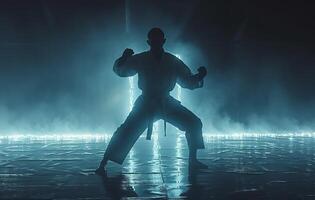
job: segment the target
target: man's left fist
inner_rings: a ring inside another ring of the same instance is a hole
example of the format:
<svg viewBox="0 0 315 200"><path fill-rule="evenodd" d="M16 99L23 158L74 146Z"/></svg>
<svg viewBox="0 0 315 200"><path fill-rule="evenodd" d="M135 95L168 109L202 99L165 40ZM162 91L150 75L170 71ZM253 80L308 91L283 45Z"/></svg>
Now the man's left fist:
<svg viewBox="0 0 315 200"><path fill-rule="evenodd" d="M207 69L203 66L202 66L198 68L198 72L200 79L203 79L207 74Z"/></svg>

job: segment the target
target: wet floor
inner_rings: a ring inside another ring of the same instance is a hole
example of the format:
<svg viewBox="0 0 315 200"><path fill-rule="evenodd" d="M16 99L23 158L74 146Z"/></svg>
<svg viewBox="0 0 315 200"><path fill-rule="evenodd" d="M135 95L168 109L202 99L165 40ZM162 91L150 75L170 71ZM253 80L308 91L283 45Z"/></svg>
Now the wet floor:
<svg viewBox="0 0 315 200"><path fill-rule="evenodd" d="M210 169L189 172L187 162L188 151L185 139L182 134L168 134L168 136L154 136L151 142L141 137L130 153L122 166L113 163L109 164L107 178L102 178L94 174L94 170L97 166L108 141L108 137L96 137L92 136L76 137L13 137L0 139L0 199L140 199L213 199L220 200L231 199L280 200L315 199L315 137L303 136L243 136L223 137L205 136L206 149L199 153L199 159L208 165Z"/></svg>

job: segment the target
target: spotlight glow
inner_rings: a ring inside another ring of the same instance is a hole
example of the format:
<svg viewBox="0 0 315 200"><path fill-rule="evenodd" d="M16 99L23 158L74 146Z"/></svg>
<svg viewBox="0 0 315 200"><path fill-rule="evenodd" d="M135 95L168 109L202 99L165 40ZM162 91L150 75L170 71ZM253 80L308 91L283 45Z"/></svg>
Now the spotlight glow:
<svg viewBox="0 0 315 200"><path fill-rule="evenodd" d="M14 142L14 141L18 142L25 141L76 141L74 140L81 141L94 141L98 142L106 141L110 139L112 135L105 133L63 133L41 134L24 134L16 133L14 134L0 135L0 141L10 141ZM260 138L264 137L275 138L286 138L291 139L300 137L311 138L315 138L315 132L285 133L276 133L266 132L262 133L258 132L241 132L239 133L207 133L203 134L203 137L208 140L218 140L231 139L240 140L248 138ZM140 137L145 139L145 133ZM153 136L156 137L158 136Z"/></svg>
<svg viewBox="0 0 315 200"><path fill-rule="evenodd" d="M129 77L129 111L131 111L133 106L134 100L134 77Z"/></svg>
<svg viewBox="0 0 315 200"><path fill-rule="evenodd" d="M177 95L176 96L177 100L181 101L181 88L177 83L176 85ZM180 59L181 59L181 56L179 54L175 54L176 57Z"/></svg>
<svg viewBox="0 0 315 200"><path fill-rule="evenodd" d="M24 134L14 133L16 134L5 135L1 135L0 138L0 142L3 141L17 142L26 141L61 141L59 142L66 141L85 141L83 142L90 141L96 141L94 142L102 141L106 140L104 141L110 140L111 136L110 134L92 133L62 133L42 134Z"/></svg>
<svg viewBox="0 0 315 200"><path fill-rule="evenodd" d="M180 59L181 59L181 56L179 54L175 54L176 57Z"/></svg>

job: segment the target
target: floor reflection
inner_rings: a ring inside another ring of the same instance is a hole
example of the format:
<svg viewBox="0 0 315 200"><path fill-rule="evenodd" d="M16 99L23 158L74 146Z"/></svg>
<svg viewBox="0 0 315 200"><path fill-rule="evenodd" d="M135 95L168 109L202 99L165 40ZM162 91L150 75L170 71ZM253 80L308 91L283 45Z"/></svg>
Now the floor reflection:
<svg viewBox="0 0 315 200"><path fill-rule="evenodd" d="M199 175L199 171L197 170L190 170L192 169L188 170L188 179L189 185L188 185L186 190L182 192L179 196L182 197L190 199L201 198L203 196L207 198L211 198L208 194L204 194L204 189L202 185L198 183L197 176Z"/></svg>
<svg viewBox="0 0 315 200"><path fill-rule="evenodd" d="M199 154L199 158L210 167L206 170L190 171L187 162L188 151L184 134L175 130L169 129L167 137L154 133L151 141L147 141L144 137L140 138L122 166L110 162L108 168L108 175L105 179L97 176L93 173L101 157L108 142L109 137L98 137L94 139L86 134L82 139L76 136L27 138L15 137L13 141L8 138L0 138L0 199L119 199L123 198L166 199L214 199L218 200L233 199L267 199L315 199L315 137L306 134L302 136L266 135L252 135L248 136L240 135L205 137L206 149Z"/></svg>
<svg viewBox="0 0 315 200"><path fill-rule="evenodd" d="M108 176L101 177L104 188L108 195L108 197L110 197L114 199L120 199L124 197L136 197L138 196L134 189L129 183L127 176L121 174L113 177L106 177Z"/></svg>

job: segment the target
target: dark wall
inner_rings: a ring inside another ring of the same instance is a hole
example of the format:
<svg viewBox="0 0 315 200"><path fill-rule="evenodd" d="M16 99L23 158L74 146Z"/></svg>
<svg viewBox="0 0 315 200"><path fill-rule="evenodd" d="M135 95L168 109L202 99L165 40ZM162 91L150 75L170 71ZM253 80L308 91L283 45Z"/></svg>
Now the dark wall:
<svg viewBox="0 0 315 200"><path fill-rule="evenodd" d="M167 37L166 49L175 53L180 52L182 58L194 70L200 65L205 65L209 71L204 90L191 92L185 91L183 103L199 114L204 123L205 130L210 131L216 130L223 131L239 129L278 131L314 130L315 96L313 90L315 73L314 42L314 6L308 1L288 2L284 3L263 1L258 2L248 1L145 1L129 0L129 33L125 27L125 1L54 1L50 0L12 1L1 1L0 24L0 129L8 131L88 131L92 130L103 131L112 131L121 123L128 111L128 80L117 77L112 71L112 64L125 47L131 47L138 51L146 50L145 36L148 29L154 26L160 26L165 30Z"/></svg>

